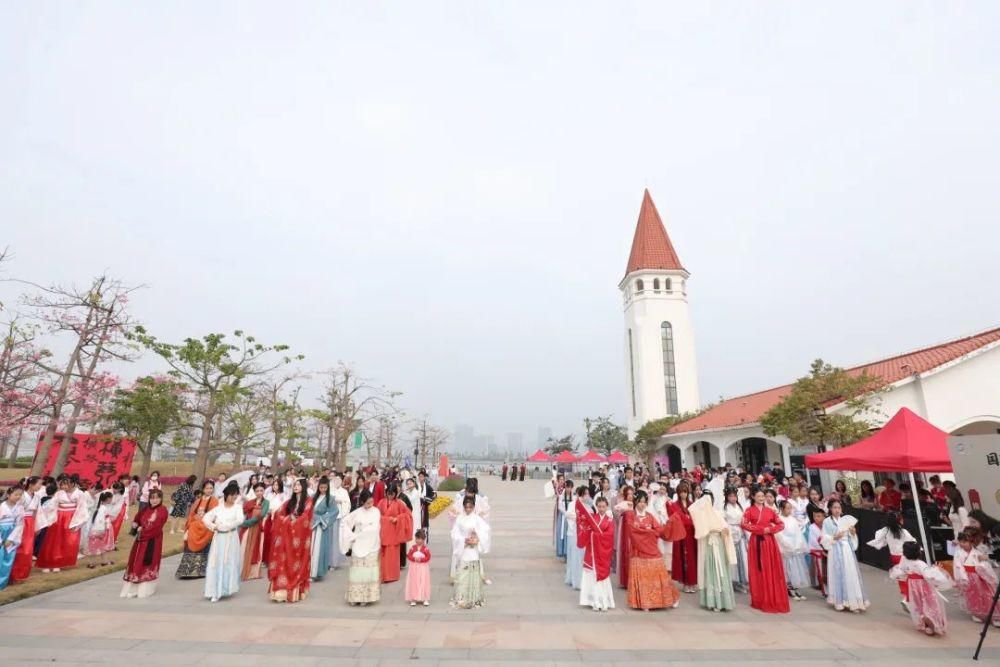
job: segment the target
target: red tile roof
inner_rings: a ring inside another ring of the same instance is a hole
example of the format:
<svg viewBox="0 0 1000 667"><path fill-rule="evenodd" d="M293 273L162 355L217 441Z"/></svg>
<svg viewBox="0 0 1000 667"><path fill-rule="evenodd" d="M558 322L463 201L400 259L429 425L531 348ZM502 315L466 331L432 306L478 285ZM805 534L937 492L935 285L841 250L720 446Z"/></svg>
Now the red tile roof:
<svg viewBox="0 0 1000 667"><path fill-rule="evenodd" d="M626 275L635 271L644 269L667 270L684 270L666 231L659 214L647 188L644 193L627 268Z"/></svg>
<svg viewBox="0 0 1000 667"><path fill-rule="evenodd" d="M922 373L955 360L980 348L1000 340L1000 328L995 328L981 333L848 369L849 374L858 375L866 371L871 375L881 378L881 386L889 385L917 373ZM671 428L667 433L681 433L754 424L772 407L788 394L793 386L789 384L755 393L726 400L713 407L701 415Z"/></svg>

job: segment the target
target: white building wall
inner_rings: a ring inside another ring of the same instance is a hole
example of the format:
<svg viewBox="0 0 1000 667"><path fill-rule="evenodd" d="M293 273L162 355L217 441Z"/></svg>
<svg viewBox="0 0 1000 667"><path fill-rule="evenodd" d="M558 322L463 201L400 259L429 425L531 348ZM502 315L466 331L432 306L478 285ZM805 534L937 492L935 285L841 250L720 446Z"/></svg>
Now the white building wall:
<svg viewBox="0 0 1000 667"><path fill-rule="evenodd" d="M625 356L629 425L630 433L634 434L641 426L650 420L668 416L664 371L664 364L661 325L665 321L671 324L673 334L675 373L677 388L678 413L697 410L700 406L693 326L691 322L686 292L686 273L673 271L641 271L630 274L621 285L625 308ZM630 329L632 333L635 381L635 414L632 413L629 364L628 333ZM642 294L636 292L636 282L640 278L645 285ZM661 290L657 293L653 288L655 278L661 280ZM663 289L664 280L671 279L671 292Z"/></svg>

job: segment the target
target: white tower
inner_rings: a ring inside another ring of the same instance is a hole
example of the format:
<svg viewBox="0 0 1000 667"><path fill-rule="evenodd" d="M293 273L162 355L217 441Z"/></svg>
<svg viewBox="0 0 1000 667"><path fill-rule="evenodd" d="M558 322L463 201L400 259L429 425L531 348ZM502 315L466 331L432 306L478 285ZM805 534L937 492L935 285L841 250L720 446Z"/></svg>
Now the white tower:
<svg viewBox="0 0 1000 667"><path fill-rule="evenodd" d="M687 280L690 274L682 267L647 188L644 194L625 276L619 284L623 299L625 324L625 353L629 432L633 434L648 421L699 409L700 405L694 340L687 299Z"/></svg>

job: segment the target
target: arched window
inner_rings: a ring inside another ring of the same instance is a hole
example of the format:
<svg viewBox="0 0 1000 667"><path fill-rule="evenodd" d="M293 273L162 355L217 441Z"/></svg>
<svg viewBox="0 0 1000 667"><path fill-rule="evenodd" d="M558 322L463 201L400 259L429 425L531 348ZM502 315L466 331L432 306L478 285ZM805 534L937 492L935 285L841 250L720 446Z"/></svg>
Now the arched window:
<svg viewBox="0 0 1000 667"><path fill-rule="evenodd" d="M668 292L672 291L672 283L671 278L667 277L669 278L665 278L664 289Z"/></svg>
<svg viewBox="0 0 1000 667"><path fill-rule="evenodd" d="M642 293L644 289L643 279L638 279L636 282L636 292L638 293Z"/></svg>
<svg viewBox="0 0 1000 667"><path fill-rule="evenodd" d="M677 390L674 357L674 343L671 323L664 321L661 325L661 338L667 415L679 415L678 407Z"/></svg>
<svg viewBox="0 0 1000 667"><path fill-rule="evenodd" d="M654 292L659 292L660 290L660 281L658 278L654 278L653 285Z"/></svg>
<svg viewBox="0 0 1000 667"><path fill-rule="evenodd" d="M630 377L631 399L633 418L636 414L635 378L635 370L633 346L632 330L629 328L628 333L629 359L630 369L629 367Z"/></svg>

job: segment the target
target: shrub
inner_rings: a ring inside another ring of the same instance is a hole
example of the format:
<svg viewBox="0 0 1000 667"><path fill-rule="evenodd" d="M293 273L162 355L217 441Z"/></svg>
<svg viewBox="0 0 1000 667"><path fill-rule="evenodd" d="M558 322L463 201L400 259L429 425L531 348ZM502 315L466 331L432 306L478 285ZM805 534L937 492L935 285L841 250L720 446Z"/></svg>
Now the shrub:
<svg viewBox="0 0 1000 667"><path fill-rule="evenodd" d="M438 488L438 491L447 491L454 492L459 491L465 488L465 478L461 475L449 475L446 479L441 482Z"/></svg>

